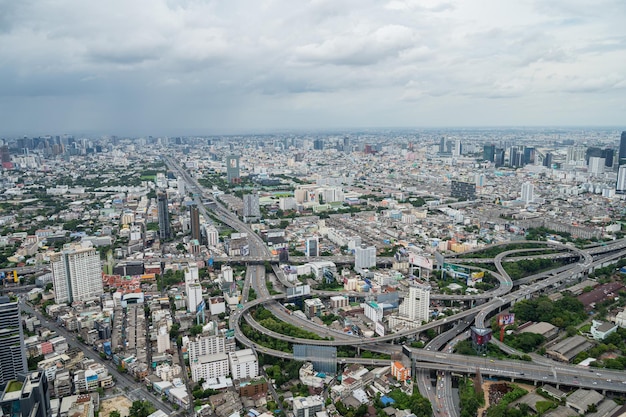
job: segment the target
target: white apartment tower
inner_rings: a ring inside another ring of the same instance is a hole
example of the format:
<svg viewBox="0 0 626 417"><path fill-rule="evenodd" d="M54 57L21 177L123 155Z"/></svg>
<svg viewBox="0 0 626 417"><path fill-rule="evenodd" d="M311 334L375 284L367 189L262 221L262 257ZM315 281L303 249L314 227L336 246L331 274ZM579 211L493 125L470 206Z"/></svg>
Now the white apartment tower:
<svg viewBox="0 0 626 417"><path fill-rule="evenodd" d="M399 313L402 317L414 322L421 323L422 321L427 322L429 318L430 293L431 289L430 285L423 283L414 283L409 288L408 294L400 305L399 308Z"/></svg>
<svg viewBox="0 0 626 417"><path fill-rule="evenodd" d="M77 246L58 253L54 253L51 257L51 265L56 303L71 303L75 301L85 301L97 298L103 294L102 272L100 260L100 256L94 248L85 248Z"/></svg>
<svg viewBox="0 0 626 417"><path fill-rule="evenodd" d="M229 353L230 366L232 378L235 380L242 380L254 378L259 375L257 359L252 349L244 349Z"/></svg>
<svg viewBox="0 0 626 417"><path fill-rule="evenodd" d="M626 194L626 165L621 165L618 169L618 173L616 187L616 193L619 194Z"/></svg>
<svg viewBox="0 0 626 417"><path fill-rule="evenodd" d="M376 266L376 250L375 246L370 246L368 247L363 246L355 248L355 270L367 269Z"/></svg>
<svg viewBox="0 0 626 417"><path fill-rule="evenodd" d="M522 185L521 190L521 201L522 201L528 204L534 201L534 186L532 183L528 182L524 182Z"/></svg>
<svg viewBox="0 0 626 417"><path fill-rule="evenodd" d="M591 157L589 158L588 169L588 173L592 174L593 175L599 175L604 173L605 162L605 158L597 157Z"/></svg>
<svg viewBox="0 0 626 417"><path fill-rule="evenodd" d="M199 281L199 277L198 268L195 266L190 266L184 269L185 279L185 289L187 297L187 311L195 314L197 306L202 302L202 287Z"/></svg>

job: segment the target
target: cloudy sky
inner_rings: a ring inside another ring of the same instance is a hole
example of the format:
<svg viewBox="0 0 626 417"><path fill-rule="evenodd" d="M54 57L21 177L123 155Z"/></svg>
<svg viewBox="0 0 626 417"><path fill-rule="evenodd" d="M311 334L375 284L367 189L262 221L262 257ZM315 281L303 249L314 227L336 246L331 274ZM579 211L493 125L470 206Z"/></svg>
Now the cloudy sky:
<svg viewBox="0 0 626 417"><path fill-rule="evenodd" d="M278 130L383 127L626 125L626 2L622 0L464 0L445 2L434 0L129 0L86 1L82 0L0 0L0 135L79 133L102 133L138 135L235 133Z"/></svg>

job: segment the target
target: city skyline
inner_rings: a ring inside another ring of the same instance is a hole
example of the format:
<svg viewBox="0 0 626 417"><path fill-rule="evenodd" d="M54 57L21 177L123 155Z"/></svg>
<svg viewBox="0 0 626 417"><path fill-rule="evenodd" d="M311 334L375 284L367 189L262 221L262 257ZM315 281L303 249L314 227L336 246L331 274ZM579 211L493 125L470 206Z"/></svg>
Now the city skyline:
<svg viewBox="0 0 626 417"><path fill-rule="evenodd" d="M296 130L300 131L388 127L618 126L626 108L623 91L626 84L626 32L620 23L626 6L615 0L591 5L566 2L503 4L497 2L375 1L340 3L319 0L297 5L278 0L265 2L149 2L91 5L70 1L51 3L10 3L0 6L0 75L1 135L35 135L56 132L90 134L163 135L199 135Z"/></svg>

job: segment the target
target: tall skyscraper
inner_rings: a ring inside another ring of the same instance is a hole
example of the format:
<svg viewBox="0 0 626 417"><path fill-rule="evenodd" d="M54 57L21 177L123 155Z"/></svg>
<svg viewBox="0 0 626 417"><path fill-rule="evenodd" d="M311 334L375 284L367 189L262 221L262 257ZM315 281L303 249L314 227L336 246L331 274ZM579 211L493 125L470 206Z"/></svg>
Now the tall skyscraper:
<svg viewBox="0 0 626 417"><path fill-rule="evenodd" d="M20 312L18 302L11 302L8 296L0 296L0 385L3 385L9 381L17 378L18 374L27 372L27 364L24 346L24 335L21 323Z"/></svg>
<svg viewBox="0 0 626 417"><path fill-rule="evenodd" d="M102 271L99 253L93 248L84 248L76 246L58 253L54 253L50 258L52 270L55 298L55 303L71 303L75 301L87 301L101 296L103 292Z"/></svg>
<svg viewBox="0 0 626 417"><path fill-rule="evenodd" d="M40 371L36 371L31 373L20 373L16 378L9 382L12 386L7 390L3 385L0 394L0 409L3 416L20 417L52 417L52 411L50 401L50 394L48 381L44 373Z"/></svg>
<svg viewBox="0 0 626 417"><path fill-rule="evenodd" d="M618 158L618 164L619 166L626 165L626 131L622 131L621 135Z"/></svg>
<svg viewBox="0 0 626 417"><path fill-rule="evenodd" d="M431 289L430 285L423 283L416 282L410 286L408 294L399 306L399 313L402 317L414 322L420 323L423 321L427 322L429 318L430 293Z"/></svg>
<svg viewBox="0 0 626 417"><path fill-rule="evenodd" d="M483 147L483 160L491 162L494 162L496 147L495 149L495 144L485 144Z"/></svg>
<svg viewBox="0 0 626 417"><path fill-rule="evenodd" d="M164 192L159 192L157 196L158 219L159 221L159 238L162 240L168 239L171 233L168 207L168 203L167 194Z"/></svg>
<svg viewBox="0 0 626 417"><path fill-rule="evenodd" d="M201 236L200 227L200 223L199 208L195 205L190 206L190 213L191 235L191 239L194 239L200 241Z"/></svg>
<svg viewBox="0 0 626 417"><path fill-rule="evenodd" d="M228 183L241 183L240 172L240 161L239 156L235 155L229 155L227 158L227 179Z"/></svg>
<svg viewBox="0 0 626 417"><path fill-rule="evenodd" d="M528 182L524 182L522 185L521 190L521 201L522 201L528 204L529 203L533 202L534 198L534 186L532 183Z"/></svg>
<svg viewBox="0 0 626 417"><path fill-rule="evenodd" d="M621 165L618 169L618 173L616 187L616 193L619 194L626 194L626 165Z"/></svg>
<svg viewBox="0 0 626 417"><path fill-rule="evenodd" d="M315 139L313 143L314 149L315 150L323 150L325 144L323 139Z"/></svg>
<svg viewBox="0 0 626 417"><path fill-rule="evenodd" d="M244 222L251 222L258 221L261 217L259 198L258 193L255 192L251 194L245 194L243 197L243 212Z"/></svg>
<svg viewBox="0 0 626 417"><path fill-rule="evenodd" d="M601 157L593 156L592 155L589 159L588 166L588 173L589 173L593 175L599 175L604 173L605 166L605 159Z"/></svg>

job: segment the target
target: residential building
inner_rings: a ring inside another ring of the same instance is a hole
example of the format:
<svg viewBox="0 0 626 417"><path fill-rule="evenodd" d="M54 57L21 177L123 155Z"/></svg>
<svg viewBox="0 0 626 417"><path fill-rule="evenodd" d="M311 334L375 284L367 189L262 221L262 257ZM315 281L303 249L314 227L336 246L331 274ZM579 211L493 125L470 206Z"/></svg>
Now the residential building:
<svg viewBox="0 0 626 417"><path fill-rule="evenodd" d="M317 413L322 411L324 402L322 396L311 396L307 397L295 397L293 400L293 413L295 417L314 417Z"/></svg>
<svg viewBox="0 0 626 417"><path fill-rule="evenodd" d="M252 349L244 349L232 352L229 355L231 372L233 380L249 379L257 377L259 373L258 366L258 360Z"/></svg>
<svg viewBox="0 0 626 417"><path fill-rule="evenodd" d="M259 196L257 192L250 194L245 194L243 197L243 216L244 222L257 222L261 217L260 207L259 200Z"/></svg>
<svg viewBox="0 0 626 417"><path fill-rule="evenodd" d="M400 305L399 308L399 315L411 321L421 324L422 321L428 321L429 317L430 294L431 286L425 283L416 282L410 286L408 294Z"/></svg>
<svg viewBox="0 0 626 417"><path fill-rule="evenodd" d="M190 207L190 217L191 235L191 239L194 240L201 241L200 220L199 210L198 206L194 205Z"/></svg>
<svg viewBox="0 0 626 417"><path fill-rule="evenodd" d="M190 362L190 366L192 375L192 379L195 383L202 379L207 380L211 378L226 377L229 373L229 364L228 355L225 353L218 353L214 354L204 355L197 357L197 361Z"/></svg>
<svg viewBox="0 0 626 417"><path fill-rule="evenodd" d="M62 252L53 254L50 259L54 284L55 300L56 304L67 303L71 303L75 301L86 301L95 299L101 296L103 292L102 273L99 253L93 248L83 248L77 245L69 249L63 250Z"/></svg>
<svg viewBox="0 0 626 417"><path fill-rule="evenodd" d="M475 183L452 180L451 183L451 197L457 198L463 200L476 200L476 185Z"/></svg>
<svg viewBox="0 0 626 417"><path fill-rule="evenodd" d="M401 362L395 361L391 363L391 373L394 378L398 381L402 381L403 382L409 379L410 379L410 372L409 368L405 367Z"/></svg>
<svg viewBox="0 0 626 417"><path fill-rule="evenodd" d="M370 268L376 266L376 246L363 246L355 248L354 257L355 255L355 270L360 270Z"/></svg>
<svg viewBox="0 0 626 417"><path fill-rule="evenodd" d="M17 379L19 375L27 372L27 364L24 345L24 335L21 323L20 311L18 302L11 302L7 296L0 296L0 385L12 380Z"/></svg>

